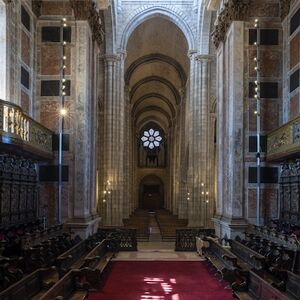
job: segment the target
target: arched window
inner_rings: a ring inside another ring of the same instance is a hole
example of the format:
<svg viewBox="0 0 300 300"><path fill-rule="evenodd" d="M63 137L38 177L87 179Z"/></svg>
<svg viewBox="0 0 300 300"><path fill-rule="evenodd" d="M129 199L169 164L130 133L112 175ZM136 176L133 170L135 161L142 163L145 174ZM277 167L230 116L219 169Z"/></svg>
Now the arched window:
<svg viewBox="0 0 300 300"><path fill-rule="evenodd" d="M6 99L6 73L7 75L6 68L6 60L7 56L6 53L7 41L6 32L7 28L6 23L6 6L3 0L0 0L0 99L4 100L8 100L10 99Z"/></svg>

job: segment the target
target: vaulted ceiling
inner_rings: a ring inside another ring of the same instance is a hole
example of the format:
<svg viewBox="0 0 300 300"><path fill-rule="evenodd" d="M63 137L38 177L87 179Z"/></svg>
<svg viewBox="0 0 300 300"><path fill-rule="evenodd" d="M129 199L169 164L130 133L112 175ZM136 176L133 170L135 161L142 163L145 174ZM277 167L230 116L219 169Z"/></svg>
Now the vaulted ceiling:
<svg viewBox="0 0 300 300"><path fill-rule="evenodd" d="M137 27L129 38L127 49L127 57L125 63L125 80L129 87L130 93L130 99L132 107L132 116L134 120L137 131L147 123L151 121L158 123L167 133L172 124L177 114L178 104L180 104L180 89L185 86L188 72L189 74L189 60L187 54L188 48L186 40L183 34L177 26L164 18L154 17L146 21Z"/></svg>

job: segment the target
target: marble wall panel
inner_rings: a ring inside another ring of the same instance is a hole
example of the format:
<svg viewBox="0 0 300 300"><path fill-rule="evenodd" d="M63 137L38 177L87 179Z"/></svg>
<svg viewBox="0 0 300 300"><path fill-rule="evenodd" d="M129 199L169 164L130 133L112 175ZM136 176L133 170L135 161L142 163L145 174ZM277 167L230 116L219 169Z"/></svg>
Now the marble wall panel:
<svg viewBox="0 0 300 300"><path fill-rule="evenodd" d="M41 101L40 108L40 120L41 124L54 131L58 132L59 128L59 114L60 104L58 101L52 100L44 100L46 101ZM68 114L65 118L64 127L65 130L69 130L71 125L72 117L70 110L71 105L70 101L65 101L65 106L68 112Z"/></svg>
<svg viewBox="0 0 300 300"><path fill-rule="evenodd" d="M292 69L295 65L299 63L300 59L300 32L298 32L296 36L291 40L290 45L290 69Z"/></svg>
<svg viewBox="0 0 300 300"><path fill-rule="evenodd" d="M270 131L277 128L279 125L279 116L278 105L277 101L273 100L261 100L261 123L262 131ZM255 131L256 129L256 116L253 111L256 111L256 101L252 100L249 100L249 130L251 131Z"/></svg>
<svg viewBox="0 0 300 300"><path fill-rule="evenodd" d="M299 93L297 93L297 94L292 97L291 96L290 103L290 120L294 119L295 117L299 115Z"/></svg>
<svg viewBox="0 0 300 300"><path fill-rule="evenodd" d="M29 114L30 110L30 99L28 94L22 90L21 91L21 107L24 113Z"/></svg>
<svg viewBox="0 0 300 300"><path fill-rule="evenodd" d="M41 75L58 75L60 74L61 62L61 47L58 43L52 44L46 43L41 46ZM66 67L65 72L66 75L70 75L71 54L71 50L70 47L66 47L66 53L65 53L67 58L65 62Z"/></svg>
<svg viewBox="0 0 300 300"><path fill-rule="evenodd" d="M43 1L42 3L41 14L44 15L72 15L72 9L70 5L69 1Z"/></svg>
<svg viewBox="0 0 300 300"><path fill-rule="evenodd" d="M261 52L261 76L266 77L280 77L281 75L281 63L280 65L281 57L281 52L277 50L266 49L262 49ZM254 48L249 50L249 76L252 77L256 77L255 64L256 66L256 64L253 58L257 56L256 50Z"/></svg>
<svg viewBox="0 0 300 300"><path fill-rule="evenodd" d="M264 220L272 219L277 217L278 209L278 189L274 188L275 189L269 188L265 188L261 190L261 215ZM248 188L248 218L255 218L256 216L256 189L252 188Z"/></svg>
<svg viewBox="0 0 300 300"><path fill-rule="evenodd" d="M22 47L21 54L22 61L29 66L30 66L30 54L31 48L30 43L30 39L27 34L23 31L22 30L21 39L22 37L21 43Z"/></svg>

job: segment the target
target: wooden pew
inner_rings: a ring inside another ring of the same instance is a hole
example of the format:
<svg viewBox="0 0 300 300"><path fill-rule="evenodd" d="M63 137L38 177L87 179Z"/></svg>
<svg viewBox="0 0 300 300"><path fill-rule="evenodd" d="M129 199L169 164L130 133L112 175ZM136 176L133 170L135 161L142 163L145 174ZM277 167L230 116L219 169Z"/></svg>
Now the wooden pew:
<svg viewBox="0 0 300 300"><path fill-rule="evenodd" d="M285 292L286 296L292 299L300 299L300 276L288 271L287 274L287 280L285 286Z"/></svg>
<svg viewBox="0 0 300 300"><path fill-rule="evenodd" d="M43 268L39 269L28 275L2 292L0 294L0 300L15 300L28 299L35 300L39 299L41 295L45 293L58 279L58 273L55 267L48 268Z"/></svg>
<svg viewBox="0 0 300 300"><path fill-rule="evenodd" d="M232 253L228 250L224 248L214 239L210 237L207 237L203 239L209 242L209 247L204 249L204 254L207 259L217 270L221 275L223 279L231 284L235 282L237 278L237 272L238 268L237 263L237 257Z"/></svg>
<svg viewBox="0 0 300 300"><path fill-rule="evenodd" d="M270 284L257 274L251 270L248 274L247 282L243 287L239 286L234 283L232 287L234 295L241 300L270 300L272 299L277 300L295 300L300 298L289 297L288 295L281 292Z"/></svg>
<svg viewBox="0 0 300 300"><path fill-rule="evenodd" d="M237 241L233 240L229 240L229 241L231 248L231 252L244 261L252 270L253 268L256 273L261 273L264 271L265 263L265 257L261 255L249 248ZM243 263L241 267L245 269L248 267L244 264Z"/></svg>
<svg viewBox="0 0 300 300"><path fill-rule="evenodd" d="M87 281L88 281L92 290L97 290L101 281L104 272L111 260L115 254L114 250L110 246L110 240L104 240L98 244L85 258L85 262L83 270Z"/></svg>
<svg viewBox="0 0 300 300"><path fill-rule="evenodd" d="M61 277L68 272L71 268L75 269L79 269L83 266L85 262L84 260L85 256L89 253L90 249L88 240L83 240L65 252L61 255L57 257L56 261L56 265L59 271L59 273L60 277Z"/></svg>
<svg viewBox="0 0 300 300"><path fill-rule="evenodd" d="M87 282L81 283L83 277L84 279L84 275L81 270L73 269L67 273L41 297L40 296L39 300L50 300L57 299L66 300L70 299L75 300L82 300L88 297L88 289L89 285Z"/></svg>

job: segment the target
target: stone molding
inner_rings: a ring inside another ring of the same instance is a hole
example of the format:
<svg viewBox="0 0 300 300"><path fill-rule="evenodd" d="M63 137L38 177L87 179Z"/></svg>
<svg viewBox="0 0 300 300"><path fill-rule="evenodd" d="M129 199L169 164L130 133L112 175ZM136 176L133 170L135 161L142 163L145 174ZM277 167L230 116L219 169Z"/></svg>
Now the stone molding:
<svg viewBox="0 0 300 300"><path fill-rule="evenodd" d="M87 20L89 24L92 31L92 37L94 41L96 41L99 46L103 43L104 39L104 23L101 16L96 4L91 0L70 0L70 3L72 8L74 12L75 19L78 20Z"/></svg>
<svg viewBox="0 0 300 300"><path fill-rule="evenodd" d="M157 4L152 4L150 5L141 5L136 9L124 16L124 18L120 32L122 32L120 42L121 47L126 48L127 42L131 34L137 26L141 24L144 20L148 18L152 15L161 15L170 20L177 26L181 29L187 40L188 45L190 49L195 49L195 37L197 34L197 29L196 22L191 22L190 16L186 15L184 11L173 5Z"/></svg>
<svg viewBox="0 0 300 300"><path fill-rule="evenodd" d="M287 15L288 15L290 10L291 0L280 0L280 16L282 21L284 20Z"/></svg>
<svg viewBox="0 0 300 300"><path fill-rule="evenodd" d="M214 32L212 34L214 44L217 49L222 41L223 43L226 39L226 34L228 29L233 21L245 21L248 17L248 13L250 4L250 0L230 0L224 4L224 9L222 10L217 18Z"/></svg>
<svg viewBox="0 0 300 300"><path fill-rule="evenodd" d="M205 62L209 62L213 61L215 57L213 56L215 55L200 54L198 55L196 55L195 59L196 61Z"/></svg>
<svg viewBox="0 0 300 300"><path fill-rule="evenodd" d="M105 55L101 55L100 54L99 59L102 60L106 62L110 62L114 63L118 61L119 59L119 55L115 54L103 54Z"/></svg>

